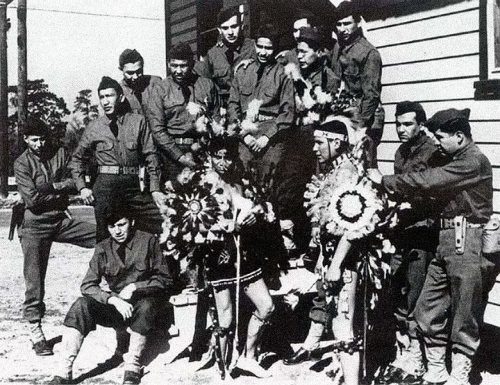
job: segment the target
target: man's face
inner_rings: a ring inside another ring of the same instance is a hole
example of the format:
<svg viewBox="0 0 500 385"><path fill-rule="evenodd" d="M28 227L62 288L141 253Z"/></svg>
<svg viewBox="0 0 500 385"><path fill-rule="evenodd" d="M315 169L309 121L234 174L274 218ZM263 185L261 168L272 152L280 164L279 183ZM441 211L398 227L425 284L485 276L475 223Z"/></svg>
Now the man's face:
<svg viewBox="0 0 500 385"><path fill-rule="evenodd" d="M45 136L33 135L24 135L24 140L30 150L35 154L39 156L41 153L44 147L46 142L46 138Z"/></svg>
<svg viewBox="0 0 500 385"><path fill-rule="evenodd" d="M211 155L212 166L215 172L216 172L220 175L223 175L227 173L233 164L233 160L232 158L226 149L221 149Z"/></svg>
<svg viewBox="0 0 500 385"><path fill-rule="evenodd" d="M108 89L103 89L99 91L99 96L100 104L104 111L106 115L111 115L116 112L116 108L118 104L119 98L122 95L118 95L117 91L113 88L106 88Z"/></svg>
<svg viewBox="0 0 500 385"><path fill-rule="evenodd" d="M301 69L306 69L316 62L319 56L319 52L313 49L305 42L299 42L297 49L297 55L299 63Z"/></svg>
<svg viewBox="0 0 500 385"><path fill-rule="evenodd" d="M126 84L132 88L136 85L137 81L143 76L143 64L140 62L142 61L138 61L134 63L125 63L122 69L124 79Z"/></svg>
<svg viewBox="0 0 500 385"><path fill-rule="evenodd" d="M133 222L129 219L124 217L119 220L113 224L108 226L108 230L111 236L117 243L121 244L127 241L129 237L133 224Z"/></svg>
<svg viewBox="0 0 500 385"><path fill-rule="evenodd" d="M171 59L169 62L169 69L171 74L174 81L180 84L184 82L187 78L191 68L189 61L188 60Z"/></svg>
<svg viewBox="0 0 500 385"><path fill-rule="evenodd" d="M328 139L320 134L316 133L314 135L314 142L313 151L317 157L319 163L325 163L334 158L338 155L338 151L339 143L337 139Z"/></svg>
<svg viewBox="0 0 500 385"><path fill-rule="evenodd" d="M235 15L226 21L222 23L218 29L221 35L224 42L230 45L236 43L239 37L241 29L241 26L238 19L238 16Z"/></svg>
<svg viewBox="0 0 500 385"><path fill-rule="evenodd" d="M255 44L256 52L258 60L261 64L264 64L268 62L272 57L274 50L272 41L268 38L267 38L262 37L258 38Z"/></svg>
<svg viewBox="0 0 500 385"><path fill-rule="evenodd" d="M347 17L337 21L336 26L338 34L339 39L344 42L348 41L350 38L359 28L358 22L354 20L353 16L349 16Z"/></svg>
<svg viewBox="0 0 500 385"><path fill-rule="evenodd" d="M464 138L463 134L460 132L450 133L444 132L439 129L433 134L438 143L438 148L441 154L446 155L452 155L461 148L460 146Z"/></svg>
<svg viewBox="0 0 500 385"><path fill-rule="evenodd" d="M300 35L300 28L307 27L311 27L311 25L309 23L307 18L303 18L295 21L293 25L293 35L296 42Z"/></svg>
<svg viewBox="0 0 500 385"><path fill-rule="evenodd" d="M397 133L401 142L405 143L411 140L415 137L420 133L421 125L417 123L416 118L416 112L409 112L396 116L396 127Z"/></svg>

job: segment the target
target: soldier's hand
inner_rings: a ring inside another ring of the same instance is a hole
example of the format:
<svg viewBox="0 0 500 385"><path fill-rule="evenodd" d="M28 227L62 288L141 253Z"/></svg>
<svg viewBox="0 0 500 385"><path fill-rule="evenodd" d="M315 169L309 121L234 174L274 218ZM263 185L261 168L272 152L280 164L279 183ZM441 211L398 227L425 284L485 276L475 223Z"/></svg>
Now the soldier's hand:
<svg viewBox="0 0 500 385"><path fill-rule="evenodd" d="M113 296L109 298L108 303L115 307L117 310L122 316L124 320L131 318L133 311L133 306L129 303L123 299L115 296Z"/></svg>
<svg viewBox="0 0 500 385"><path fill-rule="evenodd" d="M251 150L256 140L252 135L248 134L243 138L244 143L245 143Z"/></svg>
<svg viewBox="0 0 500 385"><path fill-rule="evenodd" d="M196 163L194 160L192 153L188 152L184 154L177 160L183 165L189 167L196 167Z"/></svg>
<svg viewBox="0 0 500 385"><path fill-rule="evenodd" d="M132 284L128 284L125 288L123 288L119 294L119 297L126 301L131 299L133 294L137 288L135 284L136 283L130 283Z"/></svg>
<svg viewBox="0 0 500 385"><path fill-rule="evenodd" d="M83 203L87 205L91 205L94 201L93 191L91 189L87 188L82 188L84 189L80 190L80 198L82 199Z"/></svg>
<svg viewBox="0 0 500 385"><path fill-rule="evenodd" d="M168 196L159 191L153 191L152 193L152 197L155 203L160 210L166 205L167 197Z"/></svg>
<svg viewBox="0 0 500 385"><path fill-rule="evenodd" d="M266 136L264 135L255 140L254 147L255 148L254 151L260 151L264 150L267 146L269 142L269 138Z"/></svg>
<svg viewBox="0 0 500 385"><path fill-rule="evenodd" d="M377 169L368 169L367 171L367 175L370 180L374 183L377 184L381 184L382 182L382 176L381 172Z"/></svg>

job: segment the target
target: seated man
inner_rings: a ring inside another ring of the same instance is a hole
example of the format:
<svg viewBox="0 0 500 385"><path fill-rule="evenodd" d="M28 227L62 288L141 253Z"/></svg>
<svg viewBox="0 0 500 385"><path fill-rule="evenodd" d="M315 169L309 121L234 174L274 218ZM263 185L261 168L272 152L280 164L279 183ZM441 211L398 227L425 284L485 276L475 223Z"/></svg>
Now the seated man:
<svg viewBox="0 0 500 385"><path fill-rule="evenodd" d="M72 367L86 336L99 325L121 329L128 328L130 335L130 343L128 351L123 357L125 362L124 384L139 384L141 380L141 366L140 359L145 347L147 335L159 326L160 321L165 319L164 313L168 288L172 285L166 261L161 252L157 239L151 234L134 229L134 222L125 206L113 205L107 212L105 217L110 237L97 244L86 275L81 286L83 297L78 298L67 313L64 323L66 327L63 333L63 354L58 374L52 379L51 384L65 384L72 383ZM110 291L103 290L99 285L103 277L107 283Z"/></svg>

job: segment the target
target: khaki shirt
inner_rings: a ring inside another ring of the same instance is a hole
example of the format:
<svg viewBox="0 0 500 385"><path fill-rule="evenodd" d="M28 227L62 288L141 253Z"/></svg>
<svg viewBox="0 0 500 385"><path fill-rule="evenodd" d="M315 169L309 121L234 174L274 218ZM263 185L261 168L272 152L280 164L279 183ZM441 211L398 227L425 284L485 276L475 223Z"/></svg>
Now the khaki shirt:
<svg viewBox="0 0 500 385"><path fill-rule="evenodd" d="M156 90L148 111L148 118L155 141L159 148L164 151L174 160L178 160L184 153L175 143L175 137L195 137L196 135L194 124L197 117L190 114L187 109L188 101L184 100L184 96L180 85L174 81L172 77L168 76ZM218 93L214 83L209 79L201 77L197 75L194 75L187 81L186 86L189 91L189 102L193 102L201 105L207 109L209 114L218 121L218 117L220 106Z"/></svg>
<svg viewBox="0 0 500 385"><path fill-rule="evenodd" d="M292 80L286 76L283 66L277 63L270 64L266 65L261 78L258 82L258 72L260 65L258 62L253 62L246 68L240 67L236 73L231 89L228 105L228 120L230 124L245 119L246 114L249 104L253 100L261 100L262 102L259 112L258 120L259 132L254 136L258 137L265 135L270 139L279 131L290 128L294 120L294 113L295 105L293 85Z"/></svg>
<svg viewBox="0 0 500 385"><path fill-rule="evenodd" d="M81 285L81 294L92 298L99 302L106 304L111 296L117 296L128 284L135 283L137 294L144 294L156 292L166 294L172 283L171 277L166 260L163 256L157 238L153 235L139 230L135 230L128 241L123 245L124 251L124 259L122 260L118 253L119 244L110 237L100 242L96 245L94 254L89 264L89 268ZM102 277L106 281L111 291L103 290L100 286Z"/></svg>
<svg viewBox="0 0 500 385"><path fill-rule="evenodd" d="M84 177L85 173L84 162L90 156L94 156L98 166L115 166L138 167L144 164L150 178L150 192L159 191L159 163L151 132L144 116L133 113L126 113L117 118L118 134L116 138L110 128L111 120L105 115L90 123L84 132L77 148L74 152L69 166L78 191L85 187Z"/></svg>
<svg viewBox="0 0 500 385"><path fill-rule="evenodd" d="M54 212L59 213L67 208L68 204L68 193L75 189L75 183L69 174L68 165L68 157L63 147L56 149L50 149L41 158L33 153L30 149L26 149L14 162L14 172L19 193L23 199L26 208L37 215L48 212Z"/></svg>

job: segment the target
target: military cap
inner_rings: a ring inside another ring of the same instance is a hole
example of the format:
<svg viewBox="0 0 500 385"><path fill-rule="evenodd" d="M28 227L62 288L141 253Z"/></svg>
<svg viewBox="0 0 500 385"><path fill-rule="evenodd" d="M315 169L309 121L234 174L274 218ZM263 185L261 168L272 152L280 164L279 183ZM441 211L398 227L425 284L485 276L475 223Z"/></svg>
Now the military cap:
<svg viewBox="0 0 500 385"><path fill-rule="evenodd" d="M241 20L240 21L241 14L240 16L239 8L236 6L232 6L234 7L229 7L221 10L217 16L217 25L220 25L219 26L233 17L236 16L239 23Z"/></svg>
<svg viewBox="0 0 500 385"><path fill-rule="evenodd" d="M458 131L462 131L466 136L470 136L470 127L469 123L470 109L457 110L457 109L453 108L439 111L433 115L430 119L425 122L425 126L431 131L434 132L440 129L445 132L453 133Z"/></svg>
<svg viewBox="0 0 500 385"><path fill-rule="evenodd" d="M98 90L98 94L101 90L112 88L115 89L118 95L119 95L123 94L123 90L120 84L115 80L110 77L106 76L103 76L97 90Z"/></svg>
<svg viewBox="0 0 500 385"><path fill-rule="evenodd" d="M339 4L337 8L335 10L333 16L335 21L337 21L345 18L351 16L356 20L359 20L361 16L359 6L353 1L343 1L343 2Z"/></svg>
<svg viewBox="0 0 500 385"><path fill-rule="evenodd" d="M172 46L169 52L169 59L172 60L172 59L181 60L193 61L194 59L194 54L189 44L188 44L184 42L180 42Z"/></svg>
<svg viewBox="0 0 500 385"><path fill-rule="evenodd" d="M26 124L23 130L22 129L22 134L28 136L32 135L35 136L45 136L49 135L50 131L50 130L46 123L38 118L30 117L26 120Z"/></svg>
<svg viewBox="0 0 500 385"><path fill-rule="evenodd" d="M402 101L397 104L395 114L396 117L410 112L415 112L416 118L417 123L424 123L427 119L425 111L420 103L411 101Z"/></svg>
<svg viewBox="0 0 500 385"><path fill-rule="evenodd" d="M304 42L310 45L311 47L316 49L320 47L323 40L322 37L317 28L313 27L302 27L304 28L300 28L299 39L298 37L298 42Z"/></svg>
<svg viewBox="0 0 500 385"><path fill-rule="evenodd" d="M144 63L144 60L142 56L137 50L133 49L129 49L127 48L120 54L119 59L119 68L122 69L126 63L134 63L139 62Z"/></svg>

